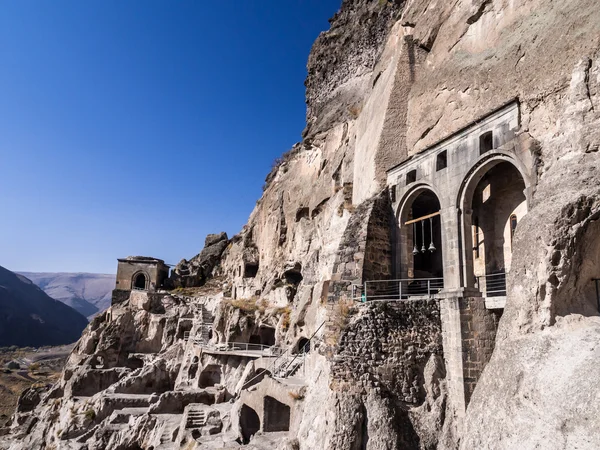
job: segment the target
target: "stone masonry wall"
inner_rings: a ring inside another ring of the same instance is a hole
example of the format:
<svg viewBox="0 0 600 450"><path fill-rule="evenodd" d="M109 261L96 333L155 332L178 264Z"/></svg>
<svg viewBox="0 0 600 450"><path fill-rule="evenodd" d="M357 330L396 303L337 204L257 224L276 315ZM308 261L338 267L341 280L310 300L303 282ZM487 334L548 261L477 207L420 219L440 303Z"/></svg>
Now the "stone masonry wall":
<svg viewBox="0 0 600 450"><path fill-rule="evenodd" d="M459 299L463 358L463 372L465 399L465 404L468 405L472 394L478 381L494 350L496 333L500 314L495 313L491 310L486 309L484 299L471 297Z"/></svg>
<svg viewBox="0 0 600 450"><path fill-rule="evenodd" d="M390 199L387 190L377 197L374 203L369 220L367 230L367 240L365 248L365 257L362 276L364 281L390 279L393 272L392 245L392 230L394 217Z"/></svg>
<svg viewBox="0 0 600 450"><path fill-rule="evenodd" d="M442 340L439 304L436 300L417 301L386 303L374 302L361 305L357 314L350 322L340 337L332 369L332 380L343 383L348 382L360 392L367 393L373 391L378 394L391 394L407 404L417 405L424 402L426 393L424 387L424 368L431 357L442 356Z"/></svg>

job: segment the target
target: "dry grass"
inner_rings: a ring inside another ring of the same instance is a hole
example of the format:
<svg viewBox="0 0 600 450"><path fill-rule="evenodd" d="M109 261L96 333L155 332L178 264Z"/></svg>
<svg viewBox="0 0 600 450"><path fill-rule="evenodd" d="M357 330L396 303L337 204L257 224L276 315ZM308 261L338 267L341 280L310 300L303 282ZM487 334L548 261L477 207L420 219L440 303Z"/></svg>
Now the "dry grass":
<svg viewBox="0 0 600 450"><path fill-rule="evenodd" d="M223 300L228 303L234 308L238 309L247 313L253 313L257 311L263 312L268 308L268 303L263 299L259 299L254 297L247 299L241 299Z"/></svg>
<svg viewBox="0 0 600 450"><path fill-rule="evenodd" d="M303 393L299 391L291 391L287 394L294 400L299 401L304 399L305 398L304 393Z"/></svg>
<svg viewBox="0 0 600 450"><path fill-rule="evenodd" d="M7 363L12 360L23 358L33 354L31 349L24 349L12 348L10 349L3 349L0 355L0 427L3 426L14 412L18 399L22 392L28 388L33 387L39 387L56 382L60 375L64 361L59 364L54 361L45 361L35 367L34 363L28 367L24 367L19 370L12 370L4 372L3 366ZM33 371L41 368L45 370L42 372L35 372ZM30 366L34 366L33 370Z"/></svg>
<svg viewBox="0 0 600 450"><path fill-rule="evenodd" d="M352 315L355 311L355 305L353 300L349 299L343 299L336 303L331 318L333 331L332 332L327 340L329 345L337 345L342 332L348 324Z"/></svg>
<svg viewBox="0 0 600 450"><path fill-rule="evenodd" d="M362 110L362 105L358 103L348 107L348 111L351 117L354 119L358 118Z"/></svg>

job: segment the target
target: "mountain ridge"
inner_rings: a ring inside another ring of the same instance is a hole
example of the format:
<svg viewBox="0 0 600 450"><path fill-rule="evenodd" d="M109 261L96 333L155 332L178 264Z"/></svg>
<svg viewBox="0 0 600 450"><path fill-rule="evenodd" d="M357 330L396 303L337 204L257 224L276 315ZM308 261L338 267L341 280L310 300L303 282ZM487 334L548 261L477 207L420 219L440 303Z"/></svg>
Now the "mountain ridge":
<svg viewBox="0 0 600 450"><path fill-rule="evenodd" d="M92 317L110 306L111 293L114 286L115 278L115 274L104 274L85 272L35 272L19 271L18 273L26 277L32 281L51 297L69 306L88 318Z"/></svg>

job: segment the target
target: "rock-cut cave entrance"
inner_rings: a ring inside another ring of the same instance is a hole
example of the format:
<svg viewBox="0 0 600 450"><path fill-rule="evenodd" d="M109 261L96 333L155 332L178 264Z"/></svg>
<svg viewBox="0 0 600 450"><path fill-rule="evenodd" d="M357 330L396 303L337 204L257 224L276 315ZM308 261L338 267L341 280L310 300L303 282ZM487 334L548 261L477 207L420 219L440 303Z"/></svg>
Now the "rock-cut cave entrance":
<svg viewBox="0 0 600 450"><path fill-rule="evenodd" d="M222 374L221 367L218 365L210 364L203 369L199 377L198 386L200 388L205 388L214 386L217 384L221 384L222 380Z"/></svg>
<svg viewBox="0 0 600 450"><path fill-rule="evenodd" d="M243 440L244 445L248 444L253 436L260 430L260 419L258 415L255 410L243 403L240 414L240 424Z"/></svg>

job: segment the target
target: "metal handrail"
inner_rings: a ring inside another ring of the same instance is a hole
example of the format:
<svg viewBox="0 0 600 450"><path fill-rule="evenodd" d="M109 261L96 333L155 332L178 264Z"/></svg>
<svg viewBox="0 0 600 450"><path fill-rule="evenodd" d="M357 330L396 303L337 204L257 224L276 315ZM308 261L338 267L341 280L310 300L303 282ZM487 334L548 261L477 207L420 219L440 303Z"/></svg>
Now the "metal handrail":
<svg viewBox="0 0 600 450"><path fill-rule="evenodd" d="M412 278L388 280L373 280L367 281L362 285L352 285L352 296L353 300L362 302L373 301L394 301L407 300L411 297L431 297L439 293L444 287L444 281L442 277L436 278Z"/></svg>
<svg viewBox="0 0 600 450"><path fill-rule="evenodd" d="M279 359L290 354L292 349L288 349L286 353L278 357L273 363L271 372L274 377L276 377L276 373L284 368L284 372L292 365L299 355L302 355L303 360L302 363L305 361L307 352L305 351L308 347L310 350L310 345L314 337L324 325L326 322L322 322L320 326L314 332L302 348L303 349L298 349L298 354L297 352L293 358L286 366L285 361L277 367L277 363Z"/></svg>
<svg viewBox="0 0 600 450"><path fill-rule="evenodd" d="M271 355L282 355L282 350L280 347L267 345L250 343L228 342L229 343L213 344L206 344L205 347L209 347L219 351L258 351L264 353L268 351Z"/></svg>
<svg viewBox="0 0 600 450"><path fill-rule="evenodd" d="M502 271L496 273L479 276L477 278L477 286L479 290L480 290L484 297L501 297L506 296L507 290L506 280L507 278L507 272Z"/></svg>

